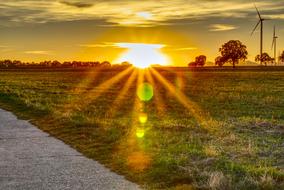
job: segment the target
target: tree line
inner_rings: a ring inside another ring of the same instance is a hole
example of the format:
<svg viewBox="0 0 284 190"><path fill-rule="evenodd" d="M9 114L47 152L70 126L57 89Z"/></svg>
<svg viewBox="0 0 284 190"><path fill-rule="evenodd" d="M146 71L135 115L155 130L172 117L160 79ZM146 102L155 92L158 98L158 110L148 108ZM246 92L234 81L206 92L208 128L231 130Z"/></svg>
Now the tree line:
<svg viewBox="0 0 284 190"><path fill-rule="evenodd" d="M28 67L50 67L75 68L94 67L100 67L104 68L113 67L126 67L131 65L131 64L127 62L123 62L120 64L113 65L108 61L99 62L97 61L66 61L62 62L55 60L56 61L51 61L33 62L22 62L18 60L11 60L8 59L4 60L0 60L0 68L9 68Z"/></svg>

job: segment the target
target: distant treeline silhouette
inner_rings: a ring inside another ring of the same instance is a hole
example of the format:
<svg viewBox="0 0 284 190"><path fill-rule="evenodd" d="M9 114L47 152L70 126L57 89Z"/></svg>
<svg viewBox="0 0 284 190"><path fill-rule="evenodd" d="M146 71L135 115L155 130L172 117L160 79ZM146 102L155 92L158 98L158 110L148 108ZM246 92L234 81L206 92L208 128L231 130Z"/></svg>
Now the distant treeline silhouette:
<svg viewBox="0 0 284 190"><path fill-rule="evenodd" d="M40 67L49 67L68 68L78 68L97 67L107 68L114 67L126 67L131 66L131 64L127 62L123 62L120 64L113 64L113 65L108 61L98 62L100 61L67 61L61 62L56 60L54 61L31 62L24 62L17 60L11 60L8 59L4 60L0 60L0 68L6 68L33 67L37 68Z"/></svg>

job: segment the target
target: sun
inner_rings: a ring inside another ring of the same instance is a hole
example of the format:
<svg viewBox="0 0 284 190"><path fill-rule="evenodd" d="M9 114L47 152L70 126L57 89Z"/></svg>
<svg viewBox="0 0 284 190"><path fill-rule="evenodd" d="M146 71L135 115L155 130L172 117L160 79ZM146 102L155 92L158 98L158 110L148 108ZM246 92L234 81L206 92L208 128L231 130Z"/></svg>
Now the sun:
<svg viewBox="0 0 284 190"><path fill-rule="evenodd" d="M141 68L145 68L149 67L154 64L165 65L167 65L169 61L168 60L167 56L161 52L161 47L162 49L165 45L160 44L156 44L136 43L116 43L117 46L122 48L126 48L127 50L119 57L117 61L118 63L126 61L131 63L132 64L136 67Z"/></svg>

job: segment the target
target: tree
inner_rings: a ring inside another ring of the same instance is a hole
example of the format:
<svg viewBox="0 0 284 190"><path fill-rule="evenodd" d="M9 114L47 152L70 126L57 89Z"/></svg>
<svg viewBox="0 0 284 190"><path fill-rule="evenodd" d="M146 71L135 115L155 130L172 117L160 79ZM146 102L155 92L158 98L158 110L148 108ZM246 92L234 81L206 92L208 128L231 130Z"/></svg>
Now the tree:
<svg viewBox="0 0 284 190"><path fill-rule="evenodd" d="M217 66L222 67L226 62L225 58L221 56L218 56L215 60L215 65L219 65Z"/></svg>
<svg viewBox="0 0 284 190"><path fill-rule="evenodd" d="M17 60L14 60L12 63L13 66L21 66L22 65L21 61Z"/></svg>
<svg viewBox="0 0 284 190"><path fill-rule="evenodd" d="M240 60L245 61L247 58L248 53L246 49L246 46L242 44L239 40L231 40L226 43L222 45L222 46L219 50L220 53L223 58L223 60L226 60L226 62L229 62L233 64L233 68L235 68L235 65L239 63Z"/></svg>
<svg viewBox="0 0 284 190"><path fill-rule="evenodd" d="M103 67L110 67L111 65L112 64L108 61L102 61L104 62L100 63L100 66Z"/></svg>
<svg viewBox="0 0 284 190"><path fill-rule="evenodd" d="M204 55L200 55L196 57L194 62L191 62L187 65L190 67L203 67L205 65L206 61L206 56Z"/></svg>
<svg viewBox="0 0 284 190"><path fill-rule="evenodd" d="M190 62L188 65L188 67L196 67L197 65L195 61L194 62Z"/></svg>
<svg viewBox="0 0 284 190"><path fill-rule="evenodd" d="M284 61L284 51L282 51L281 55L279 57L279 61L283 63Z"/></svg>
<svg viewBox="0 0 284 190"><path fill-rule="evenodd" d="M206 61L206 56L204 55L200 55L196 57L195 60L197 66L203 67L205 65Z"/></svg>
<svg viewBox="0 0 284 190"><path fill-rule="evenodd" d="M260 62L265 64L266 67L268 63L273 63L274 59L275 58L271 58L268 53L264 53L263 52L262 57L259 55L256 56L255 59L256 62Z"/></svg>
<svg viewBox="0 0 284 190"><path fill-rule="evenodd" d="M51 63L51 64L52 67L56 67L61 65L61 63L59 61L55 60Z"/></svg>
<svg viewBox="0 0 284 190"><path fill-rule="evenodd" d="M68 61L64 61L62 64L63 67L71 67L72 63Z"/></svg>
<svg viewBox="0 0 284 190"><path fill-rule="evenodd" d="M131 66L133 65L129 62L127 61L125 61L121 63L121 66L127 66L125 67Z"/></svg>

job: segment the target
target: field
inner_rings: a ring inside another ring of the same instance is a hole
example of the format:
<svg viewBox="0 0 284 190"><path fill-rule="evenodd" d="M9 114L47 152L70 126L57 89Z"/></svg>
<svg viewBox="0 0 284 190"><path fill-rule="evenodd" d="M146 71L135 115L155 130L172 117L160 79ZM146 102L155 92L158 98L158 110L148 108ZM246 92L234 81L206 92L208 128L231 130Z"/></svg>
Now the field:
<svg viewBox="0 0 284 190"><path fill-rule="evenodd" d="M220 70L208 69L191 71L187 68L178 69L170 68L141 71L134 69L124 69L40 70L0 70L0 107L15 112L20 118L29 120L43 130L62 140L87 156L97 160L118 173L148 189L279 189L284 188L284 69L243 69L238 70L226 69ZM137 96L137 87L144 82L150 83L154 90L154 96L150 101L142 102Z"/></svg>

